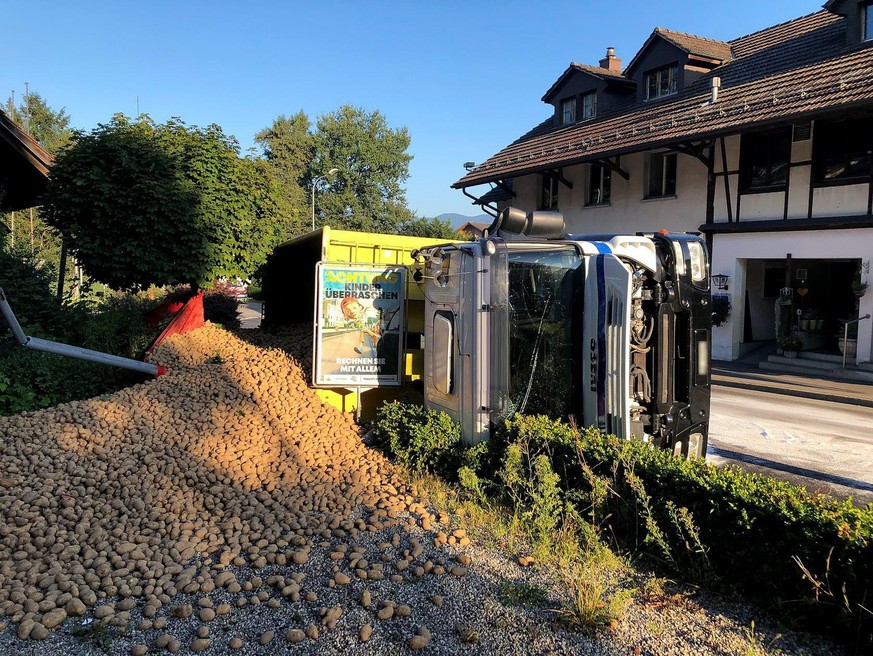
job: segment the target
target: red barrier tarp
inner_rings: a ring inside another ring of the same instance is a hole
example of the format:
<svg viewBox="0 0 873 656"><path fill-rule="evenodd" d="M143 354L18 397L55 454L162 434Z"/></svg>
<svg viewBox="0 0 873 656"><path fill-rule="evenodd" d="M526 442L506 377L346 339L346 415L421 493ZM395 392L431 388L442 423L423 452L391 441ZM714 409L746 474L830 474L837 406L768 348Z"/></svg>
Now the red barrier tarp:
<svg viewBox="0 0 873 656"><path fill-rule="evenodd" d="M203 293L199 292L198 294L192 297L185 303L165 329L156 339L146 353L147 358L161 342L168 337L174 334L183 334L197 329L204 325Z"/></svg>

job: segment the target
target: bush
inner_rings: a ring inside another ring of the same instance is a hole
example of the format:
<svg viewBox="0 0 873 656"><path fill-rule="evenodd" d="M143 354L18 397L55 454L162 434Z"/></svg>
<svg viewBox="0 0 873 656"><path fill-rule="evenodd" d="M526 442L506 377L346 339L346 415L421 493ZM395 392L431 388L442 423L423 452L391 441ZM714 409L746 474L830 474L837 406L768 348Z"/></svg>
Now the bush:
<svg viewBox="0 0 873 656"><path fill-rule="evenodd" d="M148 328L143 316L161 301L137 296L113 296L97 307L85 302L74 304L57 304L52 291L54 273L27 252L0 247L0 282L14 311L26 334L126 357L139 358L159 333L160 327ZM0 336L6 338L0 351L0 414L5 415L47 407L116 390L127 385L144 380L144 376L121 369L57 355L36 352L20 347L2 321Z"/></svg>
<svg viewBox="0 0 873 656"><path fill-rule="evenodd" d="M240 323L238 314L239 308L239 302L237 296L230 291L228 283L215 282L211 289L204 291L203 302L205 320L219 324L229 329L239 329Z"/></svg>
<svg viewBox="0 0 873 656"><path fill-rule="evenodd" d="M456 480L462 459L462 452L460 427L446 414L418 405L407 405L395 401L381 406L373 425L373 432L378 444L398 460L415 471L420 472L430 471Z"/></svg>
<svg viewBox="0 0 873 656"><path fill-rule="evenodd" d="M8 415L55 406L61 403L92 397L111 392L148 379L146 375L106 365L16 347L15 349L0 353L0 415Z"/></svg>
<svg viewBox="0 0 873 656"><path fill-rule="evenodd" d="M793 335L788 335L777 338L777 346L784 351L798 351L802 349L803 345L802 341L797 337Z"/></svg>
<svg viewBox="0 0 873 656"><path fill-rule="evenodd" d="M873 589L873 504L862 508L821 495L810 494L802 487L728 466L717 467L697 458L687 460L641 442L602 435L597 430L579 431L565 423L542 417L514 416L489 443L460 451L458 427L445 415L419 406L384 405L375 428L377 436L399 459L419 471L429 469L455 480L475 499L504 498L539 541L586 518L594 531L690 582L701 583L765 603L789 619L810 627L834 629L843 640L849 634L857 652L873 653L873 613L869 610Z"/></svg>
<svg viewBox="0 0 873 656"><path fill-rule="evenodd" d="M840 502L826 496L810 494L802 487L728 466L719 468L700 459L686 460L637 441L626 441L591 430L580 433L563 423L543 418L517 417L507 423L506 438L508 445L526 440L533 429L539 431L536 441L549 446L555 471L568 467L572 438L580 467L561 480L565 492L578 504L577 512L609 522L607 534L614 536L624 548L645 553L689 581L704 582L768 604L795 618L843 631L850 626L869 649L873 635L873 617L867 609L873 588L873 504L862 510L848 501Z"/></svg>

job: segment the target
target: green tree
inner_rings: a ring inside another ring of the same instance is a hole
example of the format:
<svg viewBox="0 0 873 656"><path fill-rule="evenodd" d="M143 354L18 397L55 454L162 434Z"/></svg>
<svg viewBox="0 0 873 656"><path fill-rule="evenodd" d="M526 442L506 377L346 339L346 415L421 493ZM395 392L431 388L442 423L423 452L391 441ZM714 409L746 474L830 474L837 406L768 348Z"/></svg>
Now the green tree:
<svg viewBox="0 0 873 656"><path fill-rule="evenodd" d="M23 128L27 130L49 153L54 154L71 141L74 132L70 125L71 120L65 109L54 110L39 93L34 92L22 98L16 107L11 96L7 101L5 107L8 115ZM38 265L58 269L61 247L60 239L57 233L44 222L40 208L30 208L25 211L5 214L1 219L9 231L7 242L11 247L21 247L18 252L28 251ZM66 273L70 275L71 281L75 278L75 271L69 267Z"/></svg>
<svg viewBox="0 0 873 656"><path fill-rule="evenodd" d="M306 186L310 168L314 157L314 138L310 131L311 122L302 110L290 117L281 115L268 127L260 131L255 138L257 143L262 147L264 156L273 174L274 184L272 194L276 203L277 211L284 221L284 229L288 236L301 233L306 230L310 220L309 198Z"/></svg>
<svg viewBox="0 0 873 656"><path fill-rule="evenodd" d="M458 235L448 219L432 218L422 218L409 219L399 224L397 234L409 236L451 240L465 239L465 237Z"/></svg>
<svg viewBox="0 0 873 656"><path fill-rule="evenodd" d="M13 98L9 98L6 104L10 117L36 139L45 150L52 154L56 153L69 142L73 135L73 130L70 126L70 117L64 108L57 110L52 109L39 93L33 92L22 99L17 107L13 105Z"/></svg>
<svg viewBox="0 0 873 656"><path fill-rule="evenodd" d="M134 122L118 114L110 122L78 136L75 142L57 155L44 207L47 221L65 236L74 255L89 275L116 289L123 289L188 282L195 286L208 286L216 277L248 277L263 263L282 231L271 195L271 176L266 162L240 158L238 143L215 125L200 129L176 119L157 125L145 116Z"/></svg>
<svg viewBox="0 0 873 656"><path fill-rule="evenodd" d="M310 181L336 167L339 172L326 180L329 186L316 197L317 223L358 230L393 233L402 222L414 218L407 206L403 184L409 177L408 168L412 157L407 151L410 145L410 139L406 128L391 129L386 119L379 111L368 112L349 104L318 118L314 135L315 155L310 172Z"/></svg>

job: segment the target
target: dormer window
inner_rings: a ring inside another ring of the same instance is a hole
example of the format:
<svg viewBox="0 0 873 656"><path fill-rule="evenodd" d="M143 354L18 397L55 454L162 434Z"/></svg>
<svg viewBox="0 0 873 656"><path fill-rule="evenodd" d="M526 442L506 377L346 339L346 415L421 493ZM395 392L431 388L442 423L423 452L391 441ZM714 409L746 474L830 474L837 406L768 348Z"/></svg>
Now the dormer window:
<svg viewBox="0 0 873 656"><path fill-rule="evenodd" d="M576 122L576 98L570 98L562 101L561 105L562 109L562 124L568 124Z"/></svg>
<svg viewBox="0 0 873 656"><path fill-rule="evenodd" d="M585 93L582 97L582 120L594 118L597 113L597 95L595 91Z"/></svg>
<svg viewBox="0 0 873 656"><path fill-rule="evenodd" d="M861 37L862 41L873 40L873 2L868 2L861 7L861 27L862 33Z"/></svg>
<svg viewBox="0 0 873 656"><path fill-rule="evenodd" d="M645 76L647 93L646 99L650 100L674 94L678 92L678 63L673 63L647 72Z"/></svg>

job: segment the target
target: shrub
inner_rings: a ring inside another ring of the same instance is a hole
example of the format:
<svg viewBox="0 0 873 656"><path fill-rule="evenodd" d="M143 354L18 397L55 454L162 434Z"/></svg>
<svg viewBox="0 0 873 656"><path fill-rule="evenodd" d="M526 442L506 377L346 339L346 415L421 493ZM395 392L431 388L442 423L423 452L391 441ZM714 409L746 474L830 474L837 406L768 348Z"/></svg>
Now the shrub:
<svg viewBox="0 0 873 656"><path fill-rule="evenodd" d="M462 487L475 499L502 498L507 500L534 540L555 542L560 531L574 531L583 517L590 518L589 534L596 530L628 551L645 556L686 581L705 584L770 605L785 617L821 629L835 629L844 640L850 634L857 652L873 653L873 613L869 610L873 589L873 504L863 508L822 495L811 494L802 487L728 466L718 467L696 458L687 460L635 440L621 440L593 429L581 432L563 422L541 417L515 416L500 430L490 444L460 451L458 427L446 416L428 409L395 403L384 406L376 427L377 436L400 459L419 471L427 469L461 480ZM570 621L592 591L575 589Z"/></svg>
<svg viewBox="0 0 873 656"><path fill-rule="evenodd" d="M381 406L373 425L373 431L378 443L398 460L415 471L420 472L429 471L455 479L461 462L462 453L460 427L446 414L418 405L409 405L394 401Z"/></svg>
<svg viewBox="0 0 873 656"><path fill-rule="evenodd" d="M203 298L204 316L205 320L219 324L229 329L237 329L241 326L238 314L239 306L238 298L229 289L228 283L223 283L219 281L210 289L205 291Z"/></svg>
<svg viewBox="0 0 873 656"><path fill-rule="evenodd" d="M144 318L162 302L162 298L152 299L139 295L117 294L109 297L87 317L80 329L81 337L78 344L84 347L130 358L141 358L159 333L158 327L149 327Z"/></svg>
<svg viewBox="0 0 873 656"><path fill-rule="evenodd" d="M577 447L580 460L594 475L610 480L605 512L611 516L609 530L626 548L639 549L670 565L686 579L709 579L722 588L775 606L797 618L816 621L820 627L853 627L859 640L871 641L873 617L867 609L873 588L873 505L864 509L821 495L812 495L802 487L728 466L718 467L699 459L685 460L637 441L626 441L591 430L579 434ZM553 430L561 435L567 429L560 425Z"/></svg>
<svg viewBox="0 0 873 656"><path fill-rule="evenodd" d="M150 328L145 324L144 314L158 304L159 300L136 296L113 296L98 307L86 302L58 304L51 291L54 274L28 253L0 247L0 282L16 315L26 334L122 356L139 358L159 333L160 327ZM142 375L117 368L52 354L41 353L22 348L9 334L1 319L0 337L6 335L8 348L0 349L0 414L5 415L52 406L56 404L109 392L144 379Z"/></svg>
<svg viewBox="0 0 873 656"><path fill-rule="evenodd" d="M803 346L803 342L797 337L793 335L788 335L777 338L777 346L784 351L799 351Z"/></svg>

